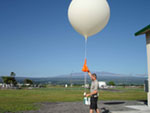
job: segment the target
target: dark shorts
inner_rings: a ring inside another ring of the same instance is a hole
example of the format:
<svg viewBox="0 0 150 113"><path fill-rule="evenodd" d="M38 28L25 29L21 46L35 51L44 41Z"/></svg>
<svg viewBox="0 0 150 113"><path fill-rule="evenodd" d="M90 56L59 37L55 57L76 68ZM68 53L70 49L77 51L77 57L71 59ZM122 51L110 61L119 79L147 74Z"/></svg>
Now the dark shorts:
<svg viewBox="0 0 150 113"><path fill-rule="evenodd" d="M90 109L92 109L96 110L98 108L97 105L98 97L91 96L90 101Z"/></svg>

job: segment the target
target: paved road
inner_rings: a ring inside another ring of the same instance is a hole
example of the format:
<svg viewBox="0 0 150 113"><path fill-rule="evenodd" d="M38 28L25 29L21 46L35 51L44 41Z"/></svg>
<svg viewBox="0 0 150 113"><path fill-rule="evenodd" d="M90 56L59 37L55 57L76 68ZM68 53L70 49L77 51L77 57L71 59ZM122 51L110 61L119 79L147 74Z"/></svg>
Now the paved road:
<svg viewBox="0 0 150 113"><path fill-rule="evenodd" d="M98 104L99 108L101 111L101 113L150 113L150 108L147 107L143 101L100 101ZM65 102L63 103L39 103L41 104L41 108L39 110L35 111L28 111L22 113L89 113L89 106L84 105L83 102Z"/></svg>

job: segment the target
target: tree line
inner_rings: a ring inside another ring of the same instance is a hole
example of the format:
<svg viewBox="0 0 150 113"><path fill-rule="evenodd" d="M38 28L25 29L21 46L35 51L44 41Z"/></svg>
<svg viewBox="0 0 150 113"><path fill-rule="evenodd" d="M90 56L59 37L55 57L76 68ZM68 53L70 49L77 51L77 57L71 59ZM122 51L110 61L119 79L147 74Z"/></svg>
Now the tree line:
<svg viewBox="0 0 150 113"><path fill-rule="evenodd" d="M11 76L3 76L1 77L4 84L12 85L13 86L17 86L17 82L15 78L16 74L15 72L11 72L10 75ZM23 83L25 84L29 84L32 85L33 83L33 81L29 79L24 79Z"/></svg>

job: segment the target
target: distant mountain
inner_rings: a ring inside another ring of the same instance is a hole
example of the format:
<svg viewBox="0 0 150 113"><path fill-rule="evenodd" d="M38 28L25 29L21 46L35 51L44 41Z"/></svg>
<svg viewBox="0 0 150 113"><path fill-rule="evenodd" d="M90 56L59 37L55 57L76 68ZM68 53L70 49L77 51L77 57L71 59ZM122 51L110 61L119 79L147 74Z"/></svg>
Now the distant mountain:
<svg viewBox="0 0 150 113"><path fill-rule="evenodd" d="M103 72L95 72L98 78L99 77L142 77L146 78L147 76L147 74L134 74L136 75L131 74L127 75L128 74L121 74L115 73L107 72L101 71ZM72 76L74 78L83 78L85 74L88 74L86 73L81 72L77 73L73 73L66 75L60 75L56 77L61 78L71 77Z"/></svg>
<svg viewBox="0 0 150 113"><path fill-rule="evenodd" d="M73 73L64 75L60 75L55 77L39 77L35 78L29 77L17 77L16 75L16 80L21 83L23 82L23 80L27 78L32 80L33 82L39 84L39 83L43 83L60 84L67 84L65 83L70 84L70 83L77 84L83 84L84 82L85 73L87 77L87 82L90 83L91 81L87 74L87 73L80 72L78 73ZM131 75L133 74L128 75L124 74L120 74L108 72L101 71L103 72L96 72L98 80L101 81L107 81L105 82L113 81L117 84L133 84L137 85L141 84L140 85L144 84L144 80L148 79L146 74L137 74ZM2 82L1 76L0 78L0 82Z"/></svg>
<svg viewBox="0 0 150 113"><path fill-rule="evenodd" d="M147 79L147 75L145 74L133 74L135 75L131 74L130 75L124 74L120 74L108 72L101 71L103 72L96 72L98 80L101 81L107 81L105 82L113 81L117 84L119 85L120 84L128 84L143 85L145 80ZM83 84L84 80L85 73L81 72L82 73L74 73L66 75L60 75L56 77L60 79L63 81L63 80L67 82L67 81L71 81L76 83ZM87 80L90 84L90 77L89 79L88 75L85 76L87 76Z"/></svg>

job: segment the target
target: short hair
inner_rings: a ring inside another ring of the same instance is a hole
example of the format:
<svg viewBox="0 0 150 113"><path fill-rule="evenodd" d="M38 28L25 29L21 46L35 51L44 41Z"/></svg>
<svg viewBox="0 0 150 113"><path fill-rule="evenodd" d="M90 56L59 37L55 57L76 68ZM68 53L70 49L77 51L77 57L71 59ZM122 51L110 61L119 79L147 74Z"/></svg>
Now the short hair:
<svg viewBox="0 0 150 113"><path fill-rule="evenodd" d="M92 76L94 76L96 79L97 77L96 73L93 73Z"/></svg>

